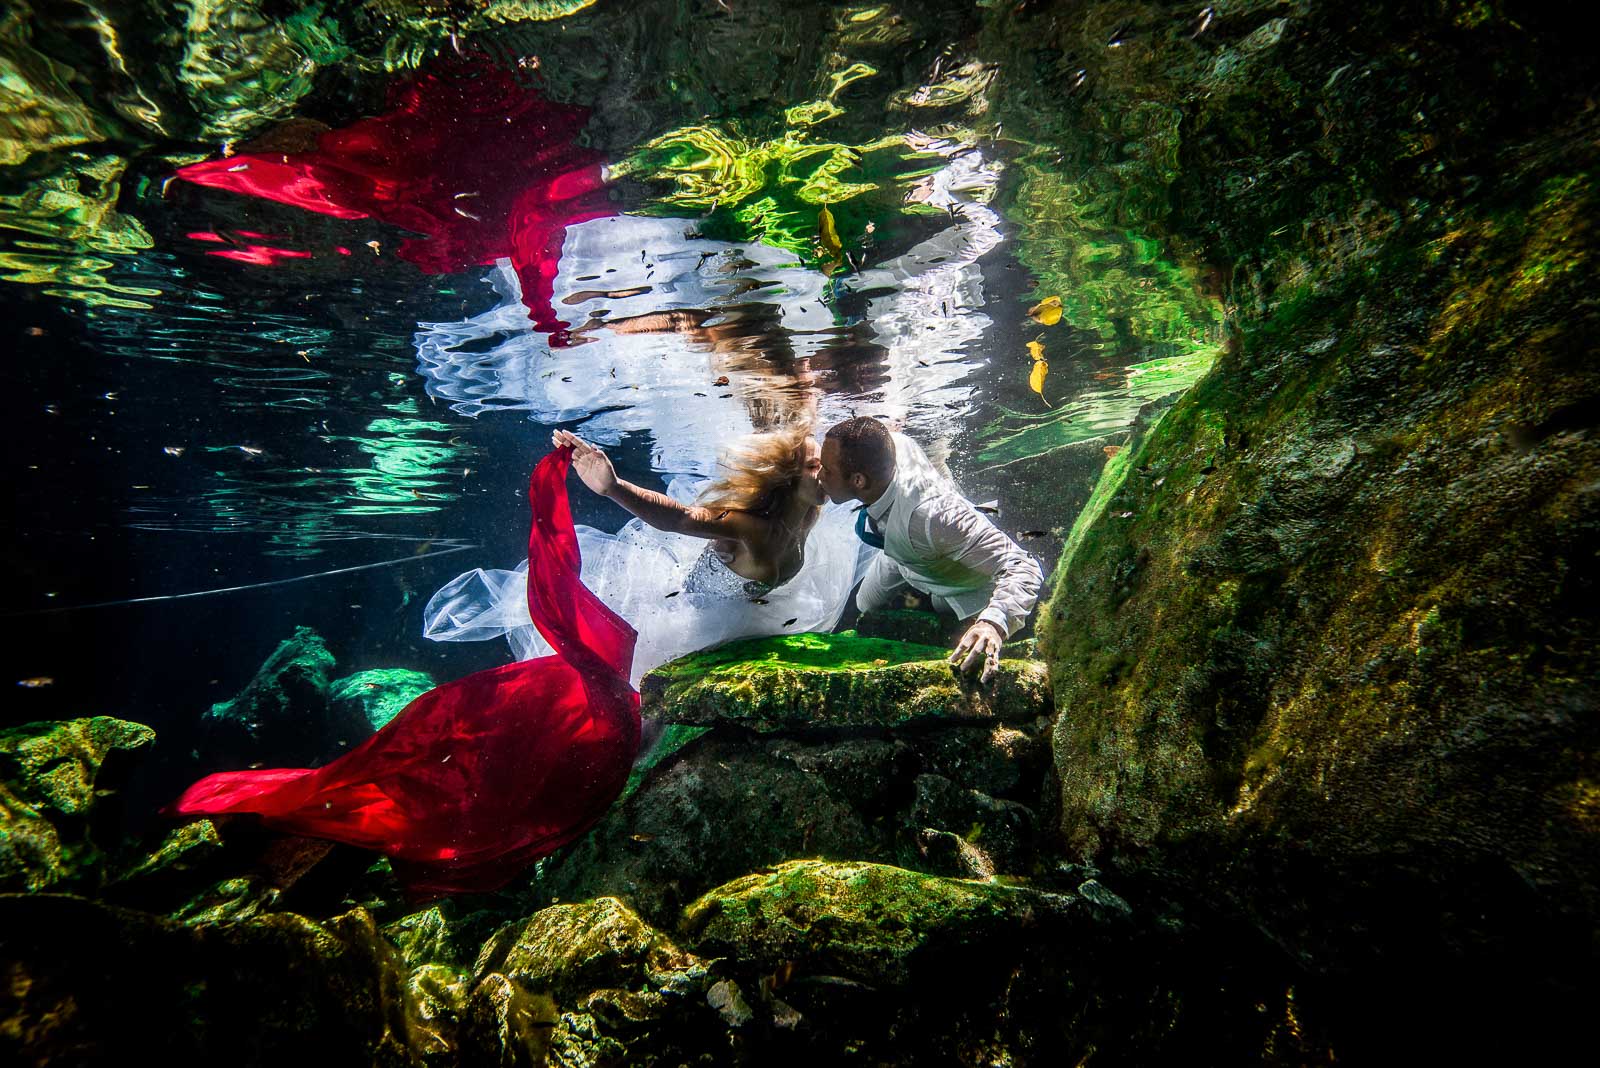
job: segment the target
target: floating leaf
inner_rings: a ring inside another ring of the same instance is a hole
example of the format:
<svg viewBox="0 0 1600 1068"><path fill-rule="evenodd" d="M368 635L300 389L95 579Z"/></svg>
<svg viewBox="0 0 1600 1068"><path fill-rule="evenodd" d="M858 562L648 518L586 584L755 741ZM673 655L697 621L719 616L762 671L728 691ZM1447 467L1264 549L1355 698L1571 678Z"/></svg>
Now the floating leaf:
<svg viewBox="0 0 1600 1068"><path fill-rule="evenodd" d="M1035 360L1029 381L1030 388L1044 399L1043 386L1048 370L1048 363L1041 358Z"/></svg>
<svg viewBox="0 0 1600 1068"><path fill-rule="evenodd" d="M1102 452L1109 458L1114 458L1120 452L1122 447L1119 445L1108 445L1103 447Z"/></svg>
<svg viewBox="0 0 1600 1068"><path fill-rule="evenodd" d="M1026 346L1030 354L1031 358L1035 361L1042 361L1044 358L1044 347L1041 341L1036 340L1028 342Z"/></svg>
<svg viewBox="0 0 1600 1068"><path fill-rule="evenodd" d="M1051 295L1029 309L1027 314L1036 321L1046 326L1054 326L1061 320L1063 312L1061 297Z"/></svg>
<svg viewBox="0 0 1600 1068"><path fill-rule="evenodd" d="M818 243L825 258L836 263L842 259L842 244L837 231L834 218L826 204L820 207L818 218Z"/></svg>

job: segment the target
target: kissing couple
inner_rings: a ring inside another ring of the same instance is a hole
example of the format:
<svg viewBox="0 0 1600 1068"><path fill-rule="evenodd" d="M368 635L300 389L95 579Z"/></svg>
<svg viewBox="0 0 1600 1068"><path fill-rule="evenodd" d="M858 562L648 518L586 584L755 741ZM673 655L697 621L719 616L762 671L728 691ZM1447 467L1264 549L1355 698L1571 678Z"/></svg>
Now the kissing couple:
<svg viewBox="0 0 1600 1068"><path fill-rule="evenodd" d="M619 479L603 451L563 431L530 476L528 560L517 571L469 571L438 592L426 608L428 636L451 641L506 635L518 659L435 686L356 748L320 767L219 771L196 782L163 811L172 816L250 816L281 832L329 839L385 854L412 900L504 887L533 861L580 837L620 795L641 746L638 678L663 661L734 638L832 629L858 582L857 606L869 613L911 588L970 623L950 656L961 671L994 675L1001 642L1025 622L1042 582L1040 567L936 472L918 445L867 417L831 427L819 448L807 425L754 436L726 458L723 477L696 492L679 481L661 495ZM619 503L637 517L615 535L573 525L566 485L571 466L589 489Z"/></svg>
<svg viewBox="0 0 1600 1068"><path fill-rule="evenodd" d="M572 467L589 490L615 502L637 518L614 535L579 526L583 583L639 632L631 681L679 656L741 638L834 629L844 613L853 588L861 614L893 606L911 590L927 595L937 611L970 621L949 657L955 668L987 682L997 669L1001 644L1024 625L1038 597L1043 575L1038 562L969 502L914 441L868 416L834 424L818 444L809 421L749 436L721 457L719 478L697 487L679 478L662 494L620 479L603 450L567 431L554 431L552 444L572 451ZM436 640L477 640L506 635L520 660L548 652L526 612L526 563L512 571L469 571L440 590L425 609L425 635Z"/></svg>

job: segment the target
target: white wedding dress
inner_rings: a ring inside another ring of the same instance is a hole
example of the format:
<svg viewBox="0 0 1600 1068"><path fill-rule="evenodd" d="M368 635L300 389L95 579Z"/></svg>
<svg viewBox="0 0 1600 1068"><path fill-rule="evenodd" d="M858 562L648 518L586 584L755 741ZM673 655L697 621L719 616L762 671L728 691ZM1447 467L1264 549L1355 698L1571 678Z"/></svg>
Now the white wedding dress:
<svg viewBox="0 0 1600 1068"><path fill-rule="evenodd" d="M576 526L582 560L582 581L638 632L631 679L635 687L646 672L679 656L741 638L833 629L844 611L850 593L877 551L864 546L855 534L852 508L829 504L806 539L803 567L794 577L775 587L747 580L731 571L705 539L659 531L634 518L614 535L583 525ZM551 651L532 625L526 601L526 560L513 570L476 568L461 575L438 591L424 609L424 636L439 641L485 640L505 636L517 660L546 655ZM687 503L706 480L678 478L669 485L668 494Z"/></svg>

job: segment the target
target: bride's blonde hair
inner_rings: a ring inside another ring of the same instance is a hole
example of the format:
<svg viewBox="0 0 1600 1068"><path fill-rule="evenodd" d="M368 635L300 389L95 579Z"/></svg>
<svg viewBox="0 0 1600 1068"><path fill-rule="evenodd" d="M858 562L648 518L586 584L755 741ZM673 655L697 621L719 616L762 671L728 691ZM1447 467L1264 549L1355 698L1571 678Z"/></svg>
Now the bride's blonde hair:
<svg viewBox="0 0 1600 1068"><path fill-rule="evenodd" d="M704 508L744 511L760 515L770 515L781 511L797 487L804 470L805 460L804 445L813 435L813 423L809 420L798 420L774 430L751 435L727 450L718 460L723 473L701 493L698 502Z"/></svg>

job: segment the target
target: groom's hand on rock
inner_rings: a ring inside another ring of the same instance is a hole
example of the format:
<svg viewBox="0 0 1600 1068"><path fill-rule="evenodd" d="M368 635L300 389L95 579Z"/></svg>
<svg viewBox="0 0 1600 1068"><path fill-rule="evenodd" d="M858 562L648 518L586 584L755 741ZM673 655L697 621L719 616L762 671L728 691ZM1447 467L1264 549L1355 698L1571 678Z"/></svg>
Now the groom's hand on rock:
<svg viewBox="0 0 1600 1068"><path fill-rule="evenodd" d="M982 671L979 682L988 683L998 670L1000 650L1004 637L998 626L987 620L979 620L965 631L948 661L961 673L970 674L981 665Z"/></svg>

